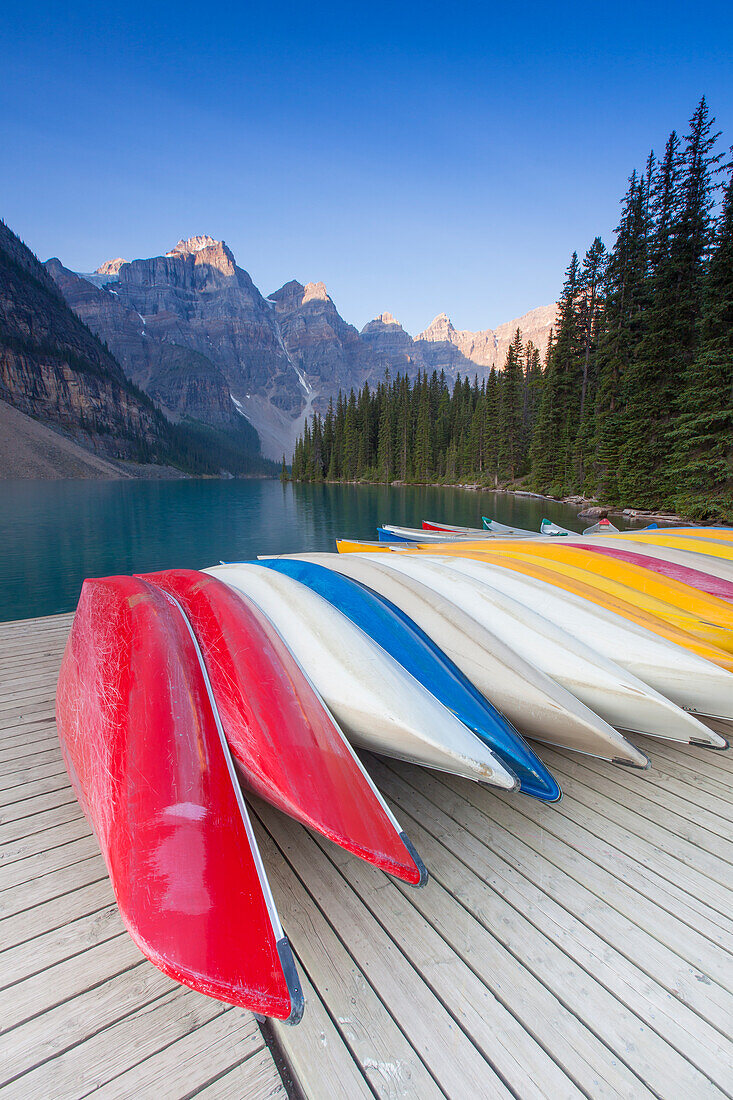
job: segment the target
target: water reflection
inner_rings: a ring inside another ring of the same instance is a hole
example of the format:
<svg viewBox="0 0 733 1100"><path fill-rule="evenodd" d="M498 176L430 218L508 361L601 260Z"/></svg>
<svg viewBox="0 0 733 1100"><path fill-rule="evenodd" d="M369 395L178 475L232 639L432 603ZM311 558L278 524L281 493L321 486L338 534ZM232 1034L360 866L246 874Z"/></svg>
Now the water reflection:
<svg viewBox="0 0 733 1100"><path fill-rule="evenodd" d="M278 481L188 480L184 481L35 481L0 482L0 621L73 610L84 577L149 571L174 566L197 568L223 560L238 560L262 554L334 549L336 537L375 539L377 524L388 523L419 527L423 518L480 527L482 513L502 522L537 530L544 516L570 528L582 529L576 509L547 501L454 489L397 486L281 485Z"/></svg>

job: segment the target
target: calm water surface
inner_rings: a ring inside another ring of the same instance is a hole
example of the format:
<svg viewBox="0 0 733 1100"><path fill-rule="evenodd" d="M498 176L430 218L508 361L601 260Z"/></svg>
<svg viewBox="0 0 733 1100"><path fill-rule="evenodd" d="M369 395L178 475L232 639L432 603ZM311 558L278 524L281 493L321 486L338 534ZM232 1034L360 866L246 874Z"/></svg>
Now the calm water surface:
<svg viewBox="0 0 733 1100"><path fill-rule="evenodd" d="M376 539L376 525L386 523L419 527L424 518L469 526L481 526L481 515L537 531L543 516L580 531L577 509L543 500L461 490L421 487L349 486L282 486L279 481L201 480L163 481L129 481L0 481L0 621L73 611L84 578L176 567L200 568L225 560L240 560L259 555L335 549L336 537Z"/></svg>

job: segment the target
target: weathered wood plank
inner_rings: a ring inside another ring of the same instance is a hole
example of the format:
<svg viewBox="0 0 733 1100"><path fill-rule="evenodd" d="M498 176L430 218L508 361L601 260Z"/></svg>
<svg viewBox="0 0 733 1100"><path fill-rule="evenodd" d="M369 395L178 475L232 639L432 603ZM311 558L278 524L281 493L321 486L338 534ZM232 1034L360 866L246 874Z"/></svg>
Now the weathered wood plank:
<svg viewBox="0 0 733 1100"><path fill-rule="evenodd" d="M535 970L537 956L543 969L550 951L545 949L526 959L527 948L543 934L619 1000L624 1008L609 1011L606 995L592 989L584 976L564 984L557 990L572 1011L578 1013L581 1003L598 1005L603 1014L595 1029L599 1034L615 1024L621 1037L634 1032L638 1051L634 1067L652 1085L660 1063L664 1063L665 1073L686 1072L678 1066L677 1050L704 1074L712 1074L721 1088L733 1088L733 1067L729 1062L729 1047L721 1035L677 998L653 982L619 951L614 949L566 909L492 851L490 838L483 842L460 826L440 808L440 789L432 790L430 800L406 785L395 771L392 780L378 771L380 786L390 797L394 797L403 822L436 875L480 920L490 911L491 925L528 968ZM501 912L487 902L486 887L506 901L519 913ZM652 1074L639 1066L639 1059L651 1059ZM673 1051L663 1051L656 1035L671 1045ZM646 1035L647 1024L657 1034L652 1037ZM534 1026L529 1005L528 1027ZM583 1018L590 1020L589 1012L583 1008Z"/></svg>
<svg viewBox="0 0 733 1100"><path fill-rule="evenodd" d="M385 1003L400 1020L404 1031L441 1087L450 1095L461 1095L468 1086L480 1091L499 1087L499 1081L521 1083L520 1095L546 1095L547 1081L555 1081L564 1096L573 1096L576 1091L573 1080L553 1066L531 1037L521 1029L499 1000L460 956L452 952L397 887L375 869L335 848L332 853L342 869L348 863L348 876L344 880L324 853L308 850L318 843L282 816L265 810L261 814L267 828L303 877L310 894L334 920L350 950ZM442 1004L431 1007L431 989ZM586 1065L588 1076L597 1081L597 1074ZM520 1041L522 1061L517 1056L516 1040ZM425 891L435 894L435 886L429 884ZM415 1003L422 1005L419 1014L412 1010ZM475 1058L465 1060L467 1048ZM406 963L415 968L411 977ZM447 1009L449 1018L440 1022ZM476 945L476 957L483 949Z"/></svg>
<svg viewBox="0 0 733 1100"><path fill-rule="evenodd" d="M256 1023L250 1014L230 1010L219 1014L199 1027L190 1030L168 1046L151 1055L95 1092L99 1100L127 1100L132 1096L150 1095L191 1096L225 1072L246 1061L264 1048L264 1041Z"/></svg>
<svg viewBox="0 0 733 1100"><path fill-rule="evenodd" d="M312 904L306 889L284 860L272 839L258 821L256 831L281 918L307 972L318 975L319 990L326 1001L331 1017L337 1021L342 1040L356 1056L372 1086L380 1096L397 1097L416 1092L425 1100L444 1096L383 1003L319 909ZM311 1022L306 1019L298 1027L308 1028Z"/></svg>
<svg viewBox="0 0 733 1100"><path fill-rule="evenodd" d="M79 956L89 948L120 935L125 931L115 904L109 902L106 906L65 924L61 927L44 933L15 947L0 952L0 989L46 971L57 963Z"/></svg>
<svg viewBox="0 0 733 1100"><path fill-rule="evenodd" d="M265 1050L259 1052L196 1093L197 1100L232 1100L236 1097L241 1097L247 1100L287 1100L286 1090L275 1069L269 1050Z"/></svg>
<svg viewBox="0 0 733 1100"><path fill-rule="evenodd" d="M83 916L97 911L114 902L114 895L101 856L76 866L76 871L66 869L69 888L68 892L59 894L52 899L4 918L0 923L0 941L5 949L0 958L8 951L21 944L61 928ZM94 876L91 881L82 884L82 867L87 868L89 873Z"/></svg>
<svg viewBox="0 0 733 1100"><path fill-rule="evenodd" d="M0 1087L47 1060L70 1049L163 995L174 987L174 983L154 967L141 960L134 966L87 988L76 997L43 1009L24 1023L0 1035Z"/></svg>

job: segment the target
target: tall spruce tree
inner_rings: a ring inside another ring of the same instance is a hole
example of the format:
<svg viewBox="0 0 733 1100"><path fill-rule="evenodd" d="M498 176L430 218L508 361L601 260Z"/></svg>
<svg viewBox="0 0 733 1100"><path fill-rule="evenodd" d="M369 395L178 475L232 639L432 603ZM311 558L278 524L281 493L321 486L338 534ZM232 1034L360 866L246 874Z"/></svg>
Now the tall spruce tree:
<svg viewBox="0 0 733 1100"><path fill-rule="evenodd" d="M684 512L701 519L717 520L733 518L733 173L726 186L711 259L702 288L702 309L698 329L699 341L697 353L685 372L679 415L674 433L675 451L673 469L674 482L677 487L676 506Z"/></svg>
<svg viewBox="0 0 733 1100"><path fill-rule="evenodd" d="M633 361L643 332L643 319L648 297L650 215L649 197L655 165L654 154L650 153L647 163L647 174L640 179L634 171L623 203L621 220L616 232L616 240L606 268L604 328L599 338L598 356L598 381L595 401L594 456L591 488L612 500L618 500L620 495L619 480L620 457L625 439L624 383Z"/></svg>
<svg viewBox="0 0 733 1100"><path fill-rule="evenodd" d="M694 357L704 260L709 250L711 230L712 170L719 158L713 151L717 136L703 97L690 121L690 130L682 144L673 131L653 184L651 207L654 225L651 241L651 267L648 302L644 320L644 333L625 381L626 412L625 441L621 455L619 486L622 497L630 503L660 506L675 491L670 479L670 432L686 370Z"/></svg>
<svg viewBox="0 0 733 1100"><path fill-rule="evenodd" d="M524 351L520 330L517 328L507 354L499 385L499 414L498 418L499 438L498 468L500 477L514 480L523 470L524 456L522 452L522 421L524 366Z"/></svg>
<svg viewBox="0 0 733 1100"><path fill-rule="evenodd" d="M577 254L574 252L567 270L558 309L556 340L548 351L543 390L536 431L531 454L534 484L542 492L552 491L559 494L572 485L573 476L573 453L580 402L580 332L578 320L577 299L579 290L580 266Z"/></svg>
<svg viewBox="0 0 733 1100"><path fill-rule="evenodd" d="M579 278L577 311L578 315L581 382L575 447L575 459L574 484L579 487L584 486L588 457L593 454L594 418L594 403L598 377L597 349L602 326L604 295L604 282L607 254L602 240L597 236L584 256Z"/></svg>

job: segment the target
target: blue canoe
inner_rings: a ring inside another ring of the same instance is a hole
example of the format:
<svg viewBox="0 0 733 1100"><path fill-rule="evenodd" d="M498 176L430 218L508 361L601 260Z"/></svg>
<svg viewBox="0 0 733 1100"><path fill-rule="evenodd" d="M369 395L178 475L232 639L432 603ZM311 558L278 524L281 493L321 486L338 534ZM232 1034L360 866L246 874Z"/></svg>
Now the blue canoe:
<svg viewBox="0 0 733 1100"><path fill-rule="evenodd" d="M364 586L318 564L291 559L264 559L257 564L280 572L302 583L327 600L376 642L495 752L502 762L517 775L522 792L548 802L556 801L562 796L559 785L514 727L478 690L430 638L406 615L388 600Z"/></svg>
<svg viewBox="0 0 733 1100"><path fill-rule="evenodd" d="M378 527L377 530L379 542L383 542L408 543L412 545L416 544L414 539L403 536L395 533L382 527Z"/></svg>

